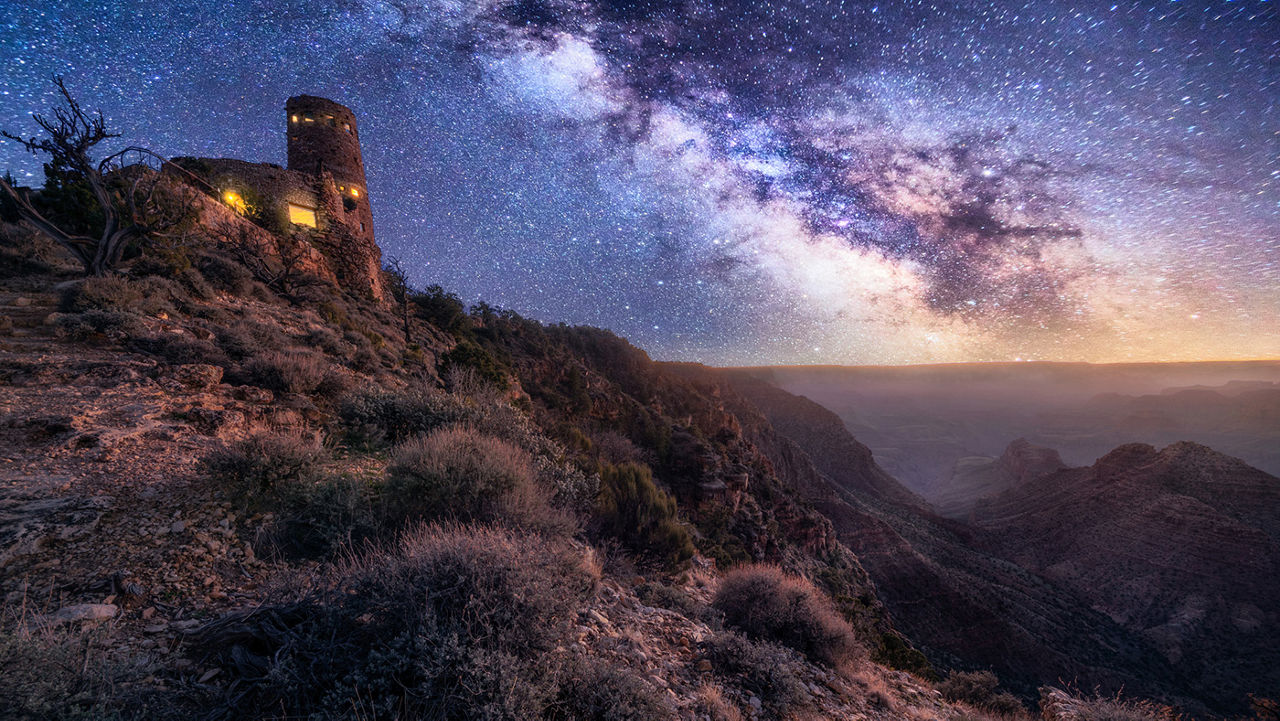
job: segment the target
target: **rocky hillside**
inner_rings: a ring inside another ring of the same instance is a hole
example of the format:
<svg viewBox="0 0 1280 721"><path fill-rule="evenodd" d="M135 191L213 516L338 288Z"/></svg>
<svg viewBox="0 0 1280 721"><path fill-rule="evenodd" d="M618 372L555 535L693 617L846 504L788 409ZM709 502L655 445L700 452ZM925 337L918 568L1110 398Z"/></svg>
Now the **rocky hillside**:
<svg viewBox="0 0 1280 721"><path fill-rule="evenodd" d="M420 717L516 719L972 718L985 696L949 702L930 684L924 661L894 629L865 572L822 515L790 489L712 387L668 372L620 339L598 330L548 327L484 307L469 312L447 293L431 289L397 307L342 293L322 280L275 288L211 244L164 256L144 256L116 277L82 280L29 230L4 225L0 256L0 480L1 694L7 718L397 718ZM722 574L734 566L761 579L726 595ZM918 670L918 677L871 662L868 656Z"/></svg>
<svg viewBox="0 0 1280 721"><path fill-rule="evenodd" d="M1280 533L1280 479L1203 446L1180 442L1160 450L1138 443L1117 448L1090 467L1057 471L977 504L975 518L991 551L1082 595L1094 607L1154 645L1205 697L1223 700L1251 691L1280 686Z"/></svg>
<svg viewBox="0 0 1280 721"><path fill-rule="evenodd" d="M282 277L271 256L247 265L197 229L185 246L145 247L119 274L84 280L30 230L5 224L0 249L0 585L6 608L0 632L0 688L14 718L207 718L711 719L969 719L1025 717L1025 708L985 673L941 676L948 667L1000 669L1030 704L1055 673L1164 694L1162 658L1147 659L1111 618L1084 609L1039 578L972 548L969 529L939 518L874 464L868 451L817 405L742 376L693 366L660 364L605 330L544 325L486 306L468 308L443 289L405 290L391 304L296 270Z"/></svg>
<svg viewBox="0 0 1280 721"><path fill-rule="evenodd" d="M734 372L725 375L744 396L764 410L772 427L788 429L787 440L821 470L823 483L811 485L805 496L831 519L841 540L857 555L898 627L937 661L948 665L994 669L1005 682L1028 693L1051 678L1070 678L1114 692L1123 687L1141 694L1177 696L1183 685L1175 670L1150 645L1089 606L1082 597L984 549L975 529L937 516L919 502L900 502L905 492L881 493L865 480L888 478L874 463L868 450L849 451L861 445L847 433L838 417L808 399L792 395L758 378L754 372Z"/></svg>

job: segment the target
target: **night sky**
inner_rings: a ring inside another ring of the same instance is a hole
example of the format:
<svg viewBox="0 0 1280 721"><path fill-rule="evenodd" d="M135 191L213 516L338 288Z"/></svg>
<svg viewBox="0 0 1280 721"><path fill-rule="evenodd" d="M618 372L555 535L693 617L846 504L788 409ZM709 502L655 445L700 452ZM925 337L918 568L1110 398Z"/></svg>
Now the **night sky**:
<svg viewBox="0 0 1280 721"><path fill-rule="evenodd" d="M332 97L357 112L379 243L423 286L433 284L540 319L609 327L659 358L722 363L902 363L1028 359L1107 361L1280 357L1280 2L1063 3L641 0L476 2L441 0L146 0L142 2L2 0L0 128L31 133L29 114L54 104L50 75L61 74L86 106L99 108L126 140L163 153L285 162L285 99L303 93ZM9 143L0 148L0 163L28 184L40 184L38 162Z"/></svg>

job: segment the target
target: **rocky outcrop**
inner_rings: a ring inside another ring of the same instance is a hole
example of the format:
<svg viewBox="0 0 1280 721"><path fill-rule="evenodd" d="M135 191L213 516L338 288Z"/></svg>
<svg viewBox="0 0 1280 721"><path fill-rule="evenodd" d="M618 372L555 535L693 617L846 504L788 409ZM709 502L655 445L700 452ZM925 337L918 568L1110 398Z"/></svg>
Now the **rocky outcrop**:
<svg viewBox="0 0 1280 721"><path fill-rule="evenodd" d="M1222 709L1235 709L1247 693L1280 687L1280 528L1280 480L1203 446L1182 442L1159 450L1143 443L1120 446L1090 467L1058 471L979 503L974 513L987 549L1078 594L1125 629L1143 638L1186 675L1190 688Z"/></svg>
<svg viewBox="0 0 1280 721"><path fill-rule="evenodd" d="M941 666L994 669L1007 686L1029 696L1042 684L1062 677L1112 693L1123 687L1133 693L1178 695L1182 679L1148 641L1091 607L1081 597L983 549L975 529L937 516L908 491L892 489L892 481L834 415L814 408L816 404L755 380L749 373L730 373L733 387L764 413L762 428L785 429L781 441L755 441L779 469L805 467L799 459L813 459L816 473L779 472L831 521L841 542L858 557L895 624ZM744 420L749 435L754 424Z"/></svg>
<svg viewBox="0 0 1280 721"><path fill-rule="evenodd" d="M999 458L969 457L960 459L953 470L949 484L933 498L934 508L944 517L962 519L967 518L979 498L996 494L1044 475L1067 467L1056 450L1035 445L1024 439L1012 441Z"/></svg>

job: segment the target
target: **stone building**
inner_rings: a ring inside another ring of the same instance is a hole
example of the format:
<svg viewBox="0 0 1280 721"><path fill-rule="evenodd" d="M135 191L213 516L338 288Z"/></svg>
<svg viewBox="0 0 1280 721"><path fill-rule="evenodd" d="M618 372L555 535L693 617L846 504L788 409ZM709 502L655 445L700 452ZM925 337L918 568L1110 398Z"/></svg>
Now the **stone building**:
<svg viewBox="0 0 1280 721"><path fill-rule="evenodd" d="M228 207L276 233L312 247L328 266L324 275L333 277L344 290L384 299L385 292L381 271L381 252L374 239L373 223L355 115L349 108L326 98L304 95L290 98L286 104L287 169L271 163L254 163L228 158L200 158L183 164L204 177Z"/></svg>

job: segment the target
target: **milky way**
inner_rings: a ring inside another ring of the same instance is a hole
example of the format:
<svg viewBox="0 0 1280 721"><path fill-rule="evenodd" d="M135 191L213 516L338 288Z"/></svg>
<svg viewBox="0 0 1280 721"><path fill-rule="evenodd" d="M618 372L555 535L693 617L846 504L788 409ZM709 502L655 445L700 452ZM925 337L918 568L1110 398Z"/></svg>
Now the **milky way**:
<svg viewBox="0 0 1280 721"><path fill-rule="evenodd" d="M541 319L609 327L659 357L715 363L884 363L1032 359L1108 361L1280 357L1280 8L1276 2L1054 3L627 0L525 0L469 3L446 0L43 2L7 0L1 39L0 128L30 131L29 113L51 106L54 73L125 136L165 154L284 161L284 99L302 93L330 96L358 112L378 240L423 286L434 284ZM39 184L39 164L10 144L0 148L0 163L26 183Z"/></svg>

